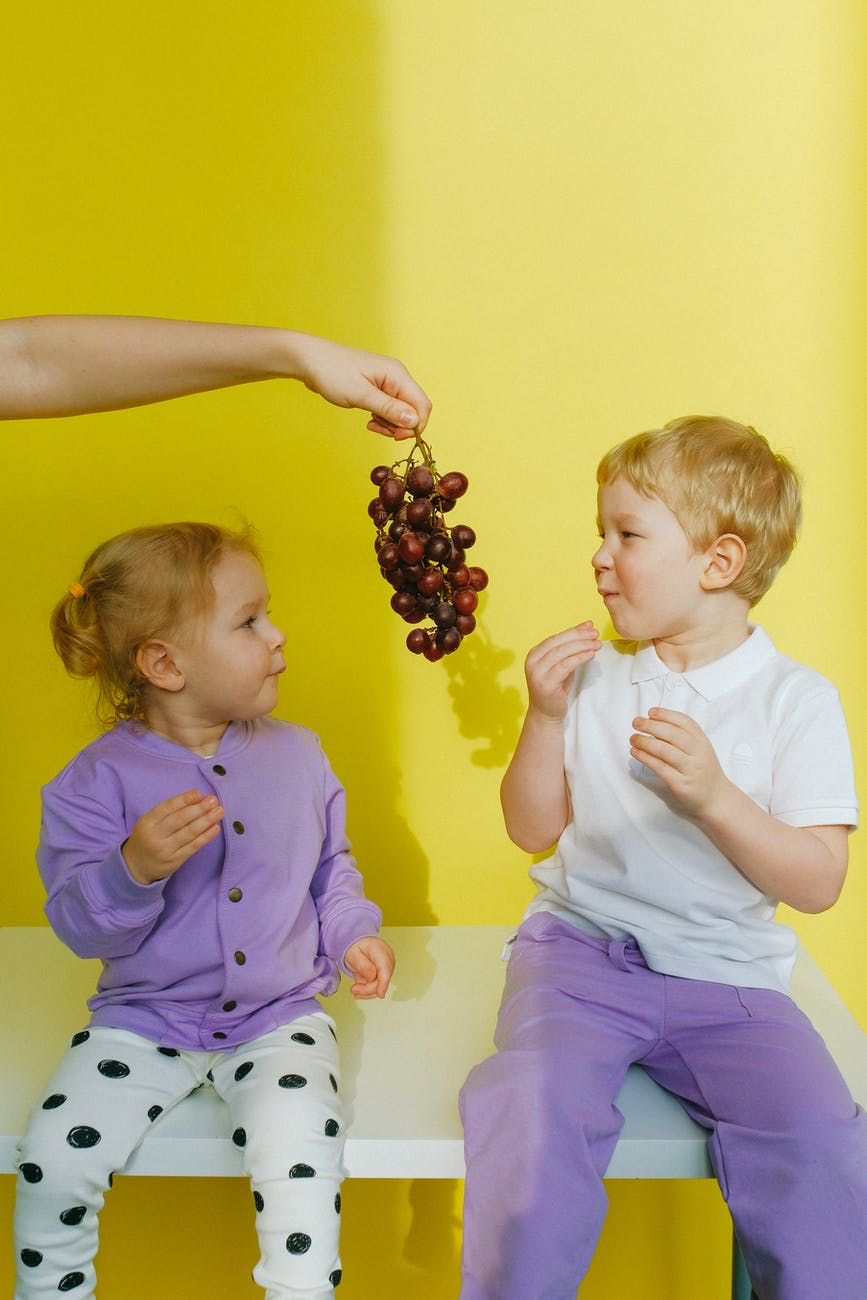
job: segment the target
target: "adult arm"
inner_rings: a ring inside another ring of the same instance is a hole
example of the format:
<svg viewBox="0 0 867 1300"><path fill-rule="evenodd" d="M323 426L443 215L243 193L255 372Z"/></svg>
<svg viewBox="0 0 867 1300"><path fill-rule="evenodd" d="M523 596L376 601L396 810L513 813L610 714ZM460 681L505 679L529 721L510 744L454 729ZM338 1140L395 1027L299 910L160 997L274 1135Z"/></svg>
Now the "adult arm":
<svg viewBox="0 0 867 1300"><path fill-rule="evenodd" d="M75 415L152 403L197 392L276 378L296 379L334 405L371 411L369 429L402 438L424 429L431 407L429 399L399 360L303 333L279 328L141 317L68 315L25 317L0 321L0 419Z"/></svg>

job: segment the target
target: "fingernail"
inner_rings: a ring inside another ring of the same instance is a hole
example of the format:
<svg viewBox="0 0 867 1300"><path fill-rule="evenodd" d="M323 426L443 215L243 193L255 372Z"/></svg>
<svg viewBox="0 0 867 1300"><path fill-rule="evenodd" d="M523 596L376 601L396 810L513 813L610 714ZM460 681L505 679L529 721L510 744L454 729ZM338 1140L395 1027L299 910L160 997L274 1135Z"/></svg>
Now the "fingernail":
<svg viewBox="0 0 867 1300"><path fill-rule="evenodd" d="M406 427L414 427L417 422L417 418L414 412L408 410L404 410L400 412L398 419L400 424Z"/></svg>

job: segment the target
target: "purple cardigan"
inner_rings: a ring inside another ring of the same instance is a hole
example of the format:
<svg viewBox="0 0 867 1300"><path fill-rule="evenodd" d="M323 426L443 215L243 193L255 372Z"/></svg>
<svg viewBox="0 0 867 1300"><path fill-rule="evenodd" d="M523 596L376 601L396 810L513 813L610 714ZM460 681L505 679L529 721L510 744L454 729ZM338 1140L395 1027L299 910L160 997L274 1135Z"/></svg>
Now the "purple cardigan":
<svg viewBox="0 0 867 1300"><path fill-rule="evenodd" d="M169 1048L226 1051L320 1007L315 995L335 992L345 950L358 938L378 934L381 911L366 899L345 832L345 796L313 734L302 727L267 718L228 726L216 755L206 759L133 723L122 723L86 747L43 791L43 823L37 863L48 894L45 911L57 935L79 955L104 961L97 992L89 1002L92 1024L130 1030ZM221 835L197 852L169 879L142 886L128 872L120 850L137 819L160 802L192 788L217 795L226 812Z"/></svg>

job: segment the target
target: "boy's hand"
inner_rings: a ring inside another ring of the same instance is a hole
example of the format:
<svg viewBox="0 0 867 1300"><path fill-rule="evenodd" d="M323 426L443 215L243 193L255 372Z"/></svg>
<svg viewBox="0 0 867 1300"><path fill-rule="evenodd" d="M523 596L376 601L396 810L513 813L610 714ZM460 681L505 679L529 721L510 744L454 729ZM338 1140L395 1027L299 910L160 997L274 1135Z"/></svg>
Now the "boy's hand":
<svg viewBox="0 0 867 1300"><path fill-rule="evenodd" d="M157 805L136 822L130 835L122 846L121 852L131 875L141 884L149 884L172 875L200 848L219 834L219 823L225 814L215 795L203 796L199 790L189 790Z"/></svg>
<svg viewBox="0 0 867 1300"><path fill-rule="evenodd" d="M372 936L360 939L349 946L344 956L344 964L353 974L355 981L351 988L352 994L358 999L383 998L388 988L395 965L395 955L389 944L384 939Z"/></svg>
<svg viewBox="0 0 867 1300"><path fill-rule="evenodd" d="M529 692L530 708L545 718L562 721L566 711L568 694L574 673L578 667L595 656L602 644L593 622L588 620L577 626L567 629L548 638L530 650L524 663Z"/></svg>
<svg viewBox="0 0 867 1300"><path fill-rule="evenodd" d="M682 712L661 708L651 708L647 717L636 717L632 724L636 731L630 738L630 754L644 764L662 780L687 813L699 818L709 809L717 797L729 784L710 742L700 726L690 717Z"/></svg>

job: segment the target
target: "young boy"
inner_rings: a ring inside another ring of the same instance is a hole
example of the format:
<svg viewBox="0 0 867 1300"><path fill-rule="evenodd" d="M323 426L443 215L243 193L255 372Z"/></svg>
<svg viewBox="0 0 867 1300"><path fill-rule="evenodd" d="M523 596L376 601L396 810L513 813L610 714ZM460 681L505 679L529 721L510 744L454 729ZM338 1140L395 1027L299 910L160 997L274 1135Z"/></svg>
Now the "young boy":
<svg viewBox="0 0 867 1300"><path fill-rule="evenodd" d="M808 913L828 909L838 898L847 869L847 836L858 818L850 749L837 691L817 673L781 655L748 615L792 550L801 516L796 473L754 430L724 419L695 417L634 437L609 452L598 467L600 545L592 561L599 591L621 640L603 643L590 621L557 634L530 651L526 664L530 703L517 749L502 784L502 799L508 835L527 852L557 849L530 872L539 887L513 943L495 1039L498 1052L472 1071L461 1094L467 1161L462 1300L572 1300L591 1260L607 1206L602 1180L623 1122L614 1101L629 1065L637 1061L708 1130L710 1154L760 1300L863 1300L867 1293L867 1124L818 1035L786 994L797 943L794 932L773 920L778 901Z"/></svg>

